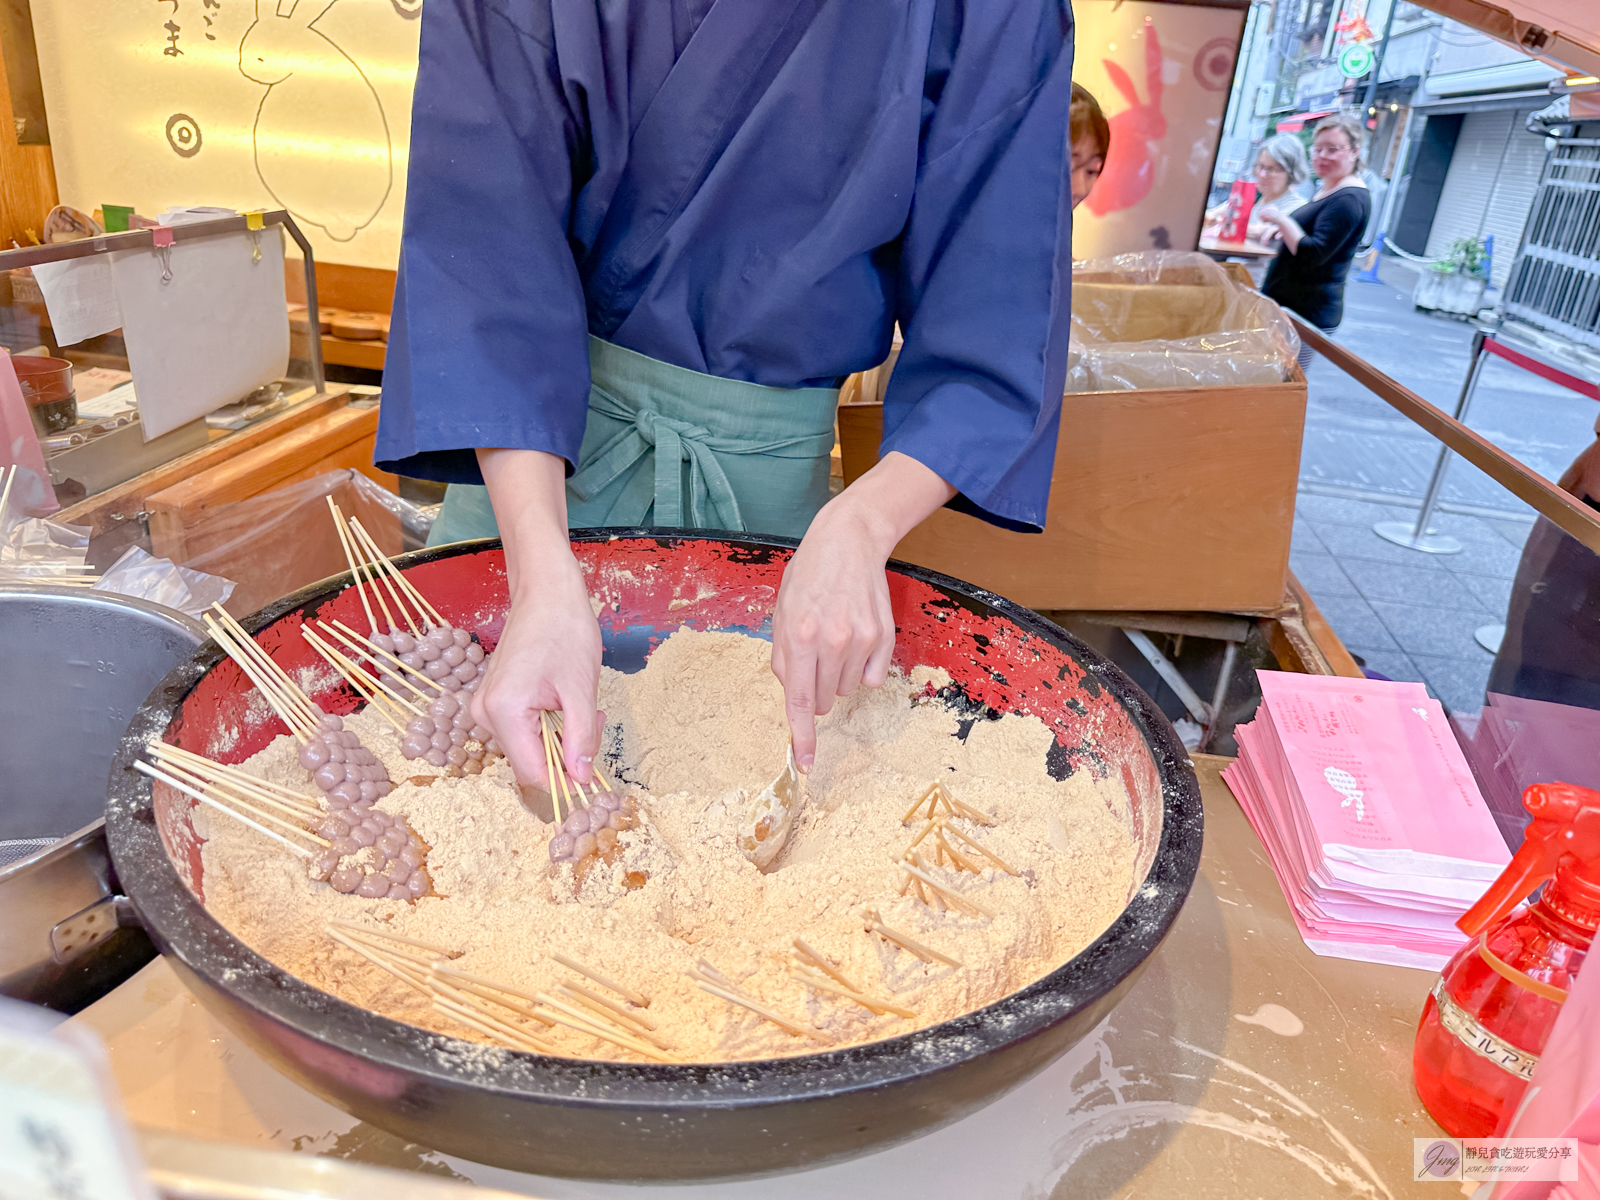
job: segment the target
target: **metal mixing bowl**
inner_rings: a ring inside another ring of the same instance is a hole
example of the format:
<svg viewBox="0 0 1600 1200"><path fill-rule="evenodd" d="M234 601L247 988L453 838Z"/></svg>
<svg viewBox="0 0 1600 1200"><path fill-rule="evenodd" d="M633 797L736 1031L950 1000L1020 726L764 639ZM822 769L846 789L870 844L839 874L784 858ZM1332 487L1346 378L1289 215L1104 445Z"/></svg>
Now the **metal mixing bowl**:
<svg viewBox="0 0 1600 1200"><path fill-rule="evenodd" d="M0 647L5 657L5 719L0 726L0 906L0 994L72 1013L102 996L153 958L156 953L141 928L119 924L116 900L118 885L112 872L101 817L107 773L122 734L150 689L206 639L203 626L186 616L147 602L83 588L20 584L0 587Z"/></svg>
<svg viewBox="0 0 1600 1200"><path fill-rule="evenodd" d="M511 1051L487 1060L476 1046L377 1015L313 988L256 955L210 916L202 904L205 880L187 800L130 768L143 740L159 736L226 762L241 762L284 730L251 699L249 685L211 643L169 676L138 715L113 771L106 820L116 867L156 944L205 1005L283 1073L342 1108L413 1142L503 1168L557 1175L641 1179L702 1178L795 1169L861 1153L956 1119L1019 1083L1070 1048L1118 1002L1169 929L1193 882L1201 851L1202 819L1198 786L1178 738L1154 704L1118 670L1045 619L997 597L919 568L891 563L890 586L897 626L897 663L943 666L956 682L946 695L978 721L995 712L1032 712L1056 732L1047 763L1058 778L1073 770L1120 775L1131 799L1130 830L1140 851L1125 910L1095 942L1048 975L983 1009L907 1035L826 1053L719 1065L646 1065L572 1060ZM637 670L649 648L681 625L764 632L793 542L739 535L680 536L633 529L576 536L574 546L599 605L608 665ZM497 542L476 542L419 552L398 561L445 618L497 642L507 606L504 559ZM263 646L291 670L313 661L298 631L308 616L360 622L360 604L345 575L301 591L246 622ZM352 711L356 698L342 687L313 697L332 711Z"/></svg>

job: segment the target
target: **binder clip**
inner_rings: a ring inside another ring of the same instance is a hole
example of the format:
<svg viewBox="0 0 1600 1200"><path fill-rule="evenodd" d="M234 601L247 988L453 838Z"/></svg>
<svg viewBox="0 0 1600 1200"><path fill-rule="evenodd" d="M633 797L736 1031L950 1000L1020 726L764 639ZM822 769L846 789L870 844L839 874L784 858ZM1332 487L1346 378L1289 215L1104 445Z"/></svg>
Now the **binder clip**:
<svg viewBox="0 0 1600 1200"><path fill-rule="evenodd" d="M171 226L156 226L151 229L152 243L160 257L162 265L162 283L169 282L173 279L170 254L174 239L174 233Z"/></svg>
<svg viewBox="0 0 1600 1200"><path fill-rule="evenodd" d="M264 210L245 212L247 229L250 233L252 244L252 261L258 263L262 260L262 253L260 243L260 233L264 226L263 216Z"/></svg>

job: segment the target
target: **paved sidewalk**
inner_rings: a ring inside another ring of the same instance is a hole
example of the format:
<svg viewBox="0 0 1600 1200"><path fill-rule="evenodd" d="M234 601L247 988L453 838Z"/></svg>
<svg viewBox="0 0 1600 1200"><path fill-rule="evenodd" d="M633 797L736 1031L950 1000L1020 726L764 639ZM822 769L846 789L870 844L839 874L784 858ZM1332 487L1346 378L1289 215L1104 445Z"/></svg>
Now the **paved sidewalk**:
<svg viewBox="0 0 1600 1200"><path fill-rule="evenodd" d="M1493 657L1473 639L1478 627L1503 622L1522 545L1532 527L1532 511L1474 467L1457 459L1449 467L1443 505L1431 527L1465 543L1461 555L1428 555L1388 543L1371 531L1375 521L1414 521L1440 444L1347 376L1319 358L1308 372L1309 406L1290 564L1347 646L1373 670L1391 678L1424 682L1449 709L1477 712ZM1335 338L1431 402L1453 412L1467 366L1472 330L1468 324L1417 313L1409 302L1413 271L1395 260L1383 260L1381 284L1348 283L1345 320ZM1494 359L1487 367L1466 423L1551 480L1594 438L1595 403Z"/></svg>

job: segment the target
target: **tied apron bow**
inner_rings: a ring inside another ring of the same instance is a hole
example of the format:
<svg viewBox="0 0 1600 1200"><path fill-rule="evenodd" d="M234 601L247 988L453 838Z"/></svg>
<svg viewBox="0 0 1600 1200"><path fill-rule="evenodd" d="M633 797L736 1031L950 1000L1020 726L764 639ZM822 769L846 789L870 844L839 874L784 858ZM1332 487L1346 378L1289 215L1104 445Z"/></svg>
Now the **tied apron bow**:
<svg viewBox="0 0 1600 1200"><path fill-rule="evenodd" d="M586 428L575 474L567 480L569 528L620 527L713 528L801 538L814 515L829 498L829 464L838 391L830 388L775 388L692 372L590 337L591 382ZM428 541L430 545L499 534L485 487L452 483Z"/></svg>
<svg viewBox="0 0 1600 1200"><path fill-rule="evenodd" d="M745 530L746 525L737 495L718 455L813 458L831 451L831 435L803 434L760 442L714 434L705 427L666 415L653 408L648 397L633 406L596 384L591 389L589 412L626 425L601 446L592 459L567 481L570 493L588 502L654 452L653 471L637 469L599 523L609 526L639 526L653 505L652 526L671 528L688 527ZM685 518L684 462L688 462L687 522Z"/></svg>

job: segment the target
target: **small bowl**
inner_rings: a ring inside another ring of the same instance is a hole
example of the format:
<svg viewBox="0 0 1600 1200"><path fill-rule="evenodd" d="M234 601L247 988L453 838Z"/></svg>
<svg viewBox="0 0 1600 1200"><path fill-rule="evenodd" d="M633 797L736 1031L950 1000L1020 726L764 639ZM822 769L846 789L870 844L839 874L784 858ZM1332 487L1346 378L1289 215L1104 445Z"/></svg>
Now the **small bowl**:
<svg viewBox="0 0 1600 1200"><path fill-rule="evenodd" d="M37 432L42 436L64 432L77 423L77 404L73 381L73 367L69 361L55 357L17 356L12 361L24 398L30 410Z"/></svg>

